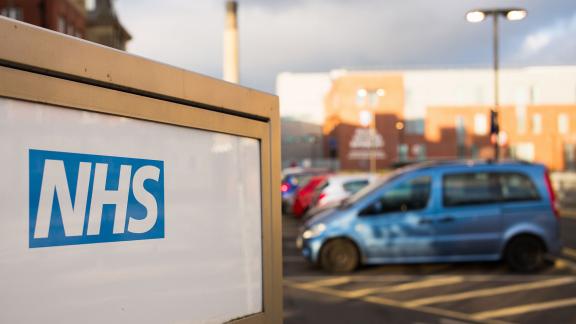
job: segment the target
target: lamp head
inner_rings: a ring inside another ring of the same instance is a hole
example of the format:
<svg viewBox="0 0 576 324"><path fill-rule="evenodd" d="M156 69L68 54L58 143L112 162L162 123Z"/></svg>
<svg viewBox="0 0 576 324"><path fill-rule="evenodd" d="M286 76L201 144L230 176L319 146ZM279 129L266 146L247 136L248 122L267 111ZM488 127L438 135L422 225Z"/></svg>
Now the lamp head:
<svg viewBox="0 0 576 324"><path fill-rule="evenodd" d="M523 9L511 9L506 12L505 15L506 18L511 21L518 21L524 19L527 15L527 11Z"/></svg>
<svg viewBox="0 0 576 324"><path fill-rule="evenodd" d="M484 20L486 16L486 13L483 11L478 10L474 10L467 13L466 16L467 21L472 23L476 23L480 22Z"/></svg>

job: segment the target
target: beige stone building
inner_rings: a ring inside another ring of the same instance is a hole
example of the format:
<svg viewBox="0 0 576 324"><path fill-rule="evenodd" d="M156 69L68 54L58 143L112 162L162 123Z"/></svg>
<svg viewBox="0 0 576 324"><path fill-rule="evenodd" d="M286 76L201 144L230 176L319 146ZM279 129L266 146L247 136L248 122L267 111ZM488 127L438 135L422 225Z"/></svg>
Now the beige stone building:
<svg viewBox="0 0 576 324"><path fill-rule="evenodd" d="M127 43L132 37L120 22L115 11L112 0L96 0L93 9L87 12L87 17L86 24L87 28L86 35L86 39L98 43L121 50L125 50Z"/></svg>

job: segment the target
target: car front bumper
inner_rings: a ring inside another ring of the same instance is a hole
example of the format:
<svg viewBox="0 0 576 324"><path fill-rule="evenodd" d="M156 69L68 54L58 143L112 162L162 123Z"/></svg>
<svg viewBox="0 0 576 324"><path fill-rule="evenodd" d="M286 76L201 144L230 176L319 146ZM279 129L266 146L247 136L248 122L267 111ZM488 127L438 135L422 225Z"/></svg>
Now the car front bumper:
<svg viewBox="0 0 576 324"><path fill-rule="evenodd" d="M296 245L299 250L301 250L301 254L311 263L317 263L320 250L322 245L322 241L320 238L304 239L299 234L296 240Z"/></svg>

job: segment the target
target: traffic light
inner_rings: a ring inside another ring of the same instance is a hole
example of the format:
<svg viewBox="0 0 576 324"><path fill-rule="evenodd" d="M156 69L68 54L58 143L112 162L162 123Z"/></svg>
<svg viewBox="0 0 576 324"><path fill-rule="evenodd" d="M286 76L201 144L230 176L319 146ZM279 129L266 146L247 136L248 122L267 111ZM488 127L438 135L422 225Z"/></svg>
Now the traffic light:
<svg viewBox="0 0 576 324"><path fill-rule="evenodd" d="M499 133L498 114L499 113L494 110L491 110L490 117L491 122L490 125L490 134L497 134Z"/></svg>

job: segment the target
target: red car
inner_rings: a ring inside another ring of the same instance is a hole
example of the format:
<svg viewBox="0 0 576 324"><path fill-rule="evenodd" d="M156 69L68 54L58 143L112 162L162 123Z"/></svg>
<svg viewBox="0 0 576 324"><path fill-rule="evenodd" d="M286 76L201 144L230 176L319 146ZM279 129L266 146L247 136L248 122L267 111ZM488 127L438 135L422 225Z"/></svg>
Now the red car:
<svg viewBox="0 0 576 324"><path fill-rule="evenodd" d="M296 218L301 218L308 209L313 199L316 187L322 183L328 176L328 174L323 174L312 177L303 187L298 189L295 195L295 199L293 205L293 213Z"/></svg>

